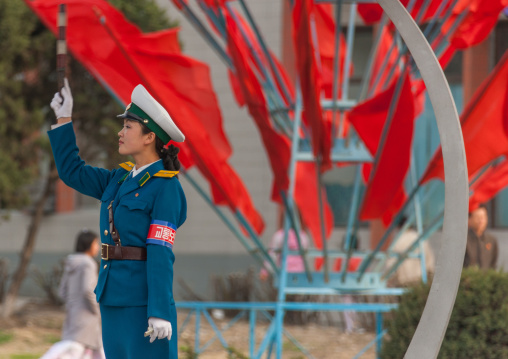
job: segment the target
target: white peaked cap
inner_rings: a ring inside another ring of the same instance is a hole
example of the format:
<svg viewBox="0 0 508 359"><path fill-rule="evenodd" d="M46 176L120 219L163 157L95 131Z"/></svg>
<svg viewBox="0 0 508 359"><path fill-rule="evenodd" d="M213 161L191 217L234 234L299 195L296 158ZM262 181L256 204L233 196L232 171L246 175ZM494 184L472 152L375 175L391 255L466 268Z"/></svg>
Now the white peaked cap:
<svg viewBox="0 0 508 359"><path fill-rule="evenodd" d="M177 142L183 142L186 138L173 121L169 114L150 94L143 85L139 84L134 89L131 95L131 99L132 103L127 107L125 113L118 116L124 118L128 118L136 120L144 124L166 143L170 140Z"/></svg>

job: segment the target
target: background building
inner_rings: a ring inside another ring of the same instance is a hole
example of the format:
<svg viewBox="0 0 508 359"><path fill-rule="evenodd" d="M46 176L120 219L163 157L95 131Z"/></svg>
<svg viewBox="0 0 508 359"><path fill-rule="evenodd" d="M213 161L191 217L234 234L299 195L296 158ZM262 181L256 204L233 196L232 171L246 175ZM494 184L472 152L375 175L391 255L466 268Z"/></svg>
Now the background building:
<svg viewBox="0 0 508 359"><path fill-rule="evenodd" d="M181 26L180 37L185 54L209 64L214 87L218 97L224 120L224 127L234 151L230 161L248 188L256 207L264 217L266 226L262 239L267 244L276 229L277 207L270 200L272 177L265 151L253 122L245 109L239 109L231 92L226 67L205 41L168 0L156 0L160 7L166 9L170 17L179 19ZM208 282L209 274L224 274L233 271L243 271L256 264L234 236L183 176L181 182L187 195L188 207L187 222L178 232L175 248L175 278L184 280L192 289L201 294L211 294ZM57 188L55 200L55 212L46 216L39 234L33 264L42 270L47 270L73 250L75 234L79 229L86 228L98 231L98 202L78 194L60 183ZM503 16L487 41L458 54L446 71L459 113L508 47L508 20ZM246 0L271 50L291 68L291 36L288 24L287 1L279 0ZM337 248L341 242L355 174L347 168L330 171L324 178L330 202L334 211L336 228L330 240L329 248ZM421 173L438 145L439 139L432 109L428 100L425 113L418 119L415 127L416 133L414 141L417 169ZM8 258L13 269L25 236L27 217L21 212L13 213L10 220L2 223L0 241L0 256ZM499 267L508 268L508 212L508 189L489 203L491 223L500 243ZM358 91L373 35L374 28L365 26L358 20L353 59L355 71L352 81L352 92ZM437 194L424 203L425 218L429 218L441 195ZM361 248L369 247L370 230L367 224L360 230ZM21 294L34 294L36 290L28 278ZM439 232L431 240L436 249L439 245ZM189 174L201 179L196 170L191 170ZM175 290L177 297L182 293L177 283ZM204 180L199 180L204 189L209 187Z"/></svg>

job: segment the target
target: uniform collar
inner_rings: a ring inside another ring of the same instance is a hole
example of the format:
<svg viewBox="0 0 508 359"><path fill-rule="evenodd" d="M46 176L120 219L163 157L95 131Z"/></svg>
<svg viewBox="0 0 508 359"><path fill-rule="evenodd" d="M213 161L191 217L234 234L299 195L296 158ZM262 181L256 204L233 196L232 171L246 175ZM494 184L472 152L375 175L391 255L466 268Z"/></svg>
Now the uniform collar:
<svg viewBox="0 0 508 359"><path fill-rule="evenodd" d="M132 177L136 177L138 174L142 172L150 166L158 162L161 162L162 164L162 160L160 159L158 160L153 162L149 164L143 166L138 169L135 165L131 172L132 173Z"/></svg>

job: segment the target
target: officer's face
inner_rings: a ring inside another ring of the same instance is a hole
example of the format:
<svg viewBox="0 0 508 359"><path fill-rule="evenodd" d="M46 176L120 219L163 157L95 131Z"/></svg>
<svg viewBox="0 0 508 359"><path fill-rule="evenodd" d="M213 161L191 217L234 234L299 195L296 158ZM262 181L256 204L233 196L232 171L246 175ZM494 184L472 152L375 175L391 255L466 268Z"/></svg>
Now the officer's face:
<svg viewBox="0 0 508 359"><path fill-rule="evenodd" d="M123 127L118 134L119 138L119 153L122 155L135 155L143 151L146 145L146 136L142 132L141 126L138 122L125 119Z"/></svg>

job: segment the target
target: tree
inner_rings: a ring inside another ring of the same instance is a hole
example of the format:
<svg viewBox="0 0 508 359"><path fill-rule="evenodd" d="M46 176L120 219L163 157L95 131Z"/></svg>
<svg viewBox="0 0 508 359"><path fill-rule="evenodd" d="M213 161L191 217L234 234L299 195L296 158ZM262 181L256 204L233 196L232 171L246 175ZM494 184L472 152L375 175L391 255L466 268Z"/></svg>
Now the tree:
<svg viewBox="0 0 508 359"><path fill-rule="evenodd" d="M31 217L19 262L3 301L2 316L10 316L22 282L31 259L44 209L58 179L45 130L55 122L53 111L48 107L56 88L56 40L22 1L0 0L0 37L2 41L2 55L0 59L0 151L0 210L30 209ZM124 110L95 80L77 61L71 59L69 66L74 101L73 122L80 139L80 154L87 162L100 164L110 168L121 162L117 151L117 139L115 135L121 126L116 116ZM169 19L153 0L110 0L111 4L124 13L127 18L146 32L159 30L176 26L176 22Z"/></svg>

